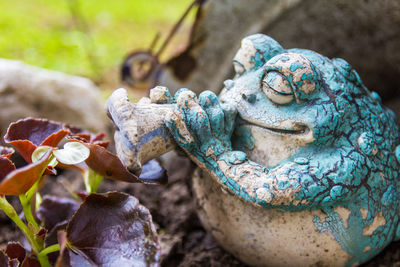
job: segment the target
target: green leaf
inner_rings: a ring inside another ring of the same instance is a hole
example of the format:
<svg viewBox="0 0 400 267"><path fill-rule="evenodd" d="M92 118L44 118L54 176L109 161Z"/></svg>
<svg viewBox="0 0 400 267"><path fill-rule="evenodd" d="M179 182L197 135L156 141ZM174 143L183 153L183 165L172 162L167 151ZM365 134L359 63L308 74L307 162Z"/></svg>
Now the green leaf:
<svg viewBox="0 0 400 267"><path fill-rule="evenodd" d="M38 146L34 151L31 156L32 162L33 163L39 161L46 153L52 147L48 146Z"/></svg>
<svg viewBox="0 0 400 267"><path fill-rule="evenodd" d="M80 163L84 161L88 158L90 154L90 150L84 145L78 142L69 142L65 144L63 149L60 149L53 152L54 156L56 157L58 161L64 164L71 165L72 165Z"/></svg>
<svg viewBox="0 0 400 267"><path fill-rule="evenodd" d="M84 178L84 182L86 190L89 194L94 193L96 193L99 186L103 179L103 177L102 175L97 173L91 169L89 167L89 170L85 173Z"/></svg>

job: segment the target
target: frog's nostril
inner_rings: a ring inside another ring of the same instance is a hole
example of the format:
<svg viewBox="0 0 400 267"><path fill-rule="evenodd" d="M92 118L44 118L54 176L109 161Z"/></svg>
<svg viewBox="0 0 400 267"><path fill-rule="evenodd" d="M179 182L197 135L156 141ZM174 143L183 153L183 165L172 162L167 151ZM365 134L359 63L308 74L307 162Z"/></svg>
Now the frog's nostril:
<svg viewBox="0 0 400 267"><path fill-rule="evenodd" d="M254 103L256 100L256 95L252 93L242 93L242 98L248 102L250 103Z"/></svg>

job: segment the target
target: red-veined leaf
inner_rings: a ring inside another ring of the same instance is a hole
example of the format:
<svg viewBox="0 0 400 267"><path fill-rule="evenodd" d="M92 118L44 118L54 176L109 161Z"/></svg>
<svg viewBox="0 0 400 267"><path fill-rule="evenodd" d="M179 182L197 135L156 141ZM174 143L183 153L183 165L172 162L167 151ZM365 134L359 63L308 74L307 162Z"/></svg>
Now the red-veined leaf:
<svg viewBox="0 0 400 267"><path fill-rule="evenodd" d="M40 177L43 172L47 166L49 162L49 158L51 154L51 148L40 160L36 162L15 170L7 174L5 178L0 182L0 194L7 195L18 195L26 193Z"/></svg>
<svg viewBox="0 0 400 267"><path fill-rule="evenodd" d="M10 259L16 259L20 262L22 263L26 255L26 251L25 249L20 243L16 242L9 242L7 245L5 252Z"/></svg>
<svg viewBox="0 0 400 267"><path fill-rule="evenodd" d="M160 254L160 250L157 238L155 227L152 222L151 214L144 206L140 205L137 199L127 194L116 192L112 192L105 194L93 194L89 195L76 212L70 221L67 227L67 240L74 252L79 256L80 260L90 264L90 266L159 266ZM70 263L72 259L73 253L69 253Z"/></svg>
<svg viewBox="0 0 400 267"><path fill-rule="evenodd" d="M67 136L68 133L69 135L69 131L65 129L62 129L57 132L52 134L45 139L41 144L41 145L45 146L49 146L56 147L65 136Z"/></svg>
<svg viewBox="0 0 400 267"><path fill-rule="evenodd" d="M140 183L141 181L138 177L128 171L124 165L121 162L118 157L105 149L104 147L93 144L86 143L80 142L90 149L90 153L89 158L85 161L88 166L94 171L103 176L107 178L117 180L134 183Z"/></svg>
<svg viewBox="0 0 400 267"><path fill-rule="evenodd" d="M85 142L90 143L91 138L91 134L87 133L82 133L78 134L75 134L70 137L71 138L79 140Z"/></svg>
<svg viewBox="0 0 400 267"><path fill-rule="evenodd" d="M20 263L17 259L13 259L8 262L9 266L10 267L20 267Z"/></svg>
<svg viewBox="0 0 400 267"><path fill-rule="evenodd" d="M95 143L96 142L101 141L106 137L106 133L102 132L98 133L98 134L94 136L92 134L92 139L90 141L91 143Z"/></svg>
<svg viewBox="0 0 400 267"><path fill-rule="evenodd" d="M31 156L37 147L41 145L56 147L61 140L69 133L69 130L64 128L63 124L45 119L41 119L28 117L29 118L22 119L10 124L4 137L4 141L14 146L15 148L21 155L27 163L31 163ZM47 174L53 173L50 169L47 172Z"/></svg>
<svg viewBox="0 0 400 267"><path fill-rule="evenodd" d="M0 146L0 156L3 157L10 158L13 153L14 153L14 149L8 147Z"/></svg>
<svg viewBox="0 0 400 267"><path fill-rule="evenodd" d="M155 160L150 161L143 166L143 171L139 178L135 175L127 170L118 157L107 150L104 147L94 144L80 142L90 149L90 153L89 158L85 161L88 166L93 170L103 176L110 179L134 183L159 184L165 184L167 181L167 177L165 169Z"/></svg>
<svg viewBox="0 0 400 267"><path fill-rule="evenodd" d="M95 141L93 144L101 146L105 148L107 148L110 143L110 141Z"/></svg>
<svg viewBox="0 0 400 267"><path fill-rule="evenodd" d="M67 222L72 216L78 208L79 204L75 200L66 198L61 198L53 196L45 195L39 208L36 213L38 218L43 222L45 228L50 231L58 224Z"/></svg>
<svg viewBox="0 0 400 267"><path fill-rule="evenodd" d="M63 129L63 125L60 123L52 121L46 119L42 119L27 117L29 118L22 119L15 122L11 123L7 130L4 140L7 142L18 140L27 140L31 141L34 145L39 146L51 135L58 132ZM54 137L50 138L53 139Z"/></svg>
<svg viewBox="0 0 400 267"><path fill-rule="evenodd" d="M5 267L9 266L9 259L7 255L2 251L0 249L0 266L5 266Z"/></svg>
<svg viewBox="0 0 400 267"><path fill-rule="evenodd" d="M37 146L30 141L28 140L17 140L13 141L9 141L8 143L14 146L15 148L18 152L28 164L32 162L31 157L32 153L36 150Z"/></svg>
<svg viewBox="0 0 400 267"><path fill-rule="evenodd" d="M40 262L36 259L31 257L25 257L25 258L20 267L41 267L41 266Z"/></svg>
<svg viewBox="0 0 400 267"><path fill-rule="evenodd" d="M0 157L0 183L8 174L16 169L14 164L7 158Z"/></svg>

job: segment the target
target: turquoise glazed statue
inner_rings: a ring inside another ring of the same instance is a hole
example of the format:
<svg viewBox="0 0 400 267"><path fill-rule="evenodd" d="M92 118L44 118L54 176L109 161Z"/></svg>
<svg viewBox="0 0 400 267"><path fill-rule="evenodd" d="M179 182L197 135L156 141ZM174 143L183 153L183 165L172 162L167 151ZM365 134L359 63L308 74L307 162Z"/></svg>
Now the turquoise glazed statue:
<svg viewBox="0 0 400 267"><path fill-rule="evenodd" d="M399 192L400 170L400 133L394 113L382 106L379 95L365 87L356 71L342 58L329 59L313 51L302 49L286 49L266 35L258 34L244 38L234 59L235 77L224 82L225 86L218 97L208 90L197 96L188 89L180 89L173 98L165 87L153 88L149 97L136 104L129 103L124 89L117 89L107 102L110 115L117 127L115 138L119 157L130 170L139 173L144 162L178 146L198 165L193 177L193 189L199 204L199 215L205 227L225 249L249 265L260 266L356 266L373 257L392 241L400 238L399 218L400 204Z"/></svg>

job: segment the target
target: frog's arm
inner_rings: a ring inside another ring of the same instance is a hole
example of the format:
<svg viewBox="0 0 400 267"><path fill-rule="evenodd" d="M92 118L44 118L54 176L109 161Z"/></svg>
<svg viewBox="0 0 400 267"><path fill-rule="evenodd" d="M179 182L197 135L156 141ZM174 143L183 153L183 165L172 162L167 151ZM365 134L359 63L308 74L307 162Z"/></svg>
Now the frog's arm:
<svg viewBox="0 0 400 267"><path fill-rule="evenodd" d="M344 170L344 167L338 168L335 164L340 164L344 157L340 152L334 151L329 155L325 154L320 157L316 156L310 161L303 159L296 159L292 162L288 161L271 169L265 167L247 159L246 154L240 151L232 151L230 139L233 130L236 113L235 109L220 103L214 93L207 91L203 92L197 99L194 93L184 88L176 94L177 109L166 118L166 124L180 147L184 149L190 158L201 168L206 171L212 176L226 189L240 196L245 200L264 207L274 206L289 207L293 208L321 204L327 204L342 199L348 191L343 185L349 184L346 177L346 173L351 173L351 170ZM354 166L355 164L346 162L346 166ZM337 174L338 169L344 173ZM349 175L348 179L352 179Z"/></svg>
<svg viewBox="0 0 400 267"><path fill-rule="evenodd" d="M330 153L326 151L321 155L314 154L311 160L304 158L295 158L287 161L273 168L269 169L249 160L245 160L240 162L233 156L237 151L225 152L217 161L218 169L214 177L218 176L220 183L225 185L233 192L240 195L246 200L264 207L269 207L273 206L293 210L306 207L330 205L344 199L349 196L351 192L358 189L361 185L361 176L357 173L356 168L360 165L360 161L353 160L355 155L352 155L352 159L348 158L344 164L344 152L337 150ZM359 155L355 151L354 154Z"/></svg>

